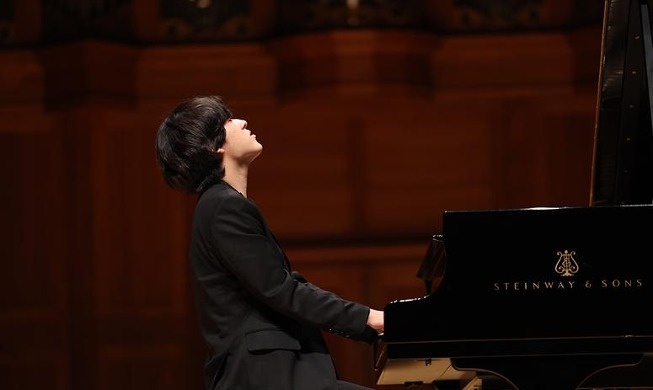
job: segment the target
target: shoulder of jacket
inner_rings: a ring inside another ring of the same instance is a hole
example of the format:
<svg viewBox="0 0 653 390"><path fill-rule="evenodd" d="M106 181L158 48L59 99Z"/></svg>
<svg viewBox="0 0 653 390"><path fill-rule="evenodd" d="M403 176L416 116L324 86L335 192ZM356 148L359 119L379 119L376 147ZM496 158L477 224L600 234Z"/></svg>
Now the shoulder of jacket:
<svg viewBox="0 0 653 390"><path fill-rule="evenodd" d="M218 183L205 191L198 200L197 208L202 209L208 208L213 210L225 208L250 209L256 210L257 209L255 205L240 193L231 187L223 183Z"/></svg>

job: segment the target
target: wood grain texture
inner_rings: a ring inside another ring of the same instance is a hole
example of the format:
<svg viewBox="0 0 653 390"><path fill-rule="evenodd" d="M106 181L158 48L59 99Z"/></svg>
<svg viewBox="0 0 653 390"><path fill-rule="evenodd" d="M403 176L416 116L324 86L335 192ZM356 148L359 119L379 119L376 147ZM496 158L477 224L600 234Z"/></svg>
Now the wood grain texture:
<svg viewBox="0 0 653 390"><path fill-rule="evenodd" d="M200 389L204 353L187 284L186 255L194 198L166 189L154 160L154 136L161 119L180 100L194 94L222 94L238 116L247 119L265 150L251 168L249 194L264 212L296 268L318 284L343 296L381 309L390 300L422 295L423 286L415 276L431 235L440 231L443 210L585 205L588 201L600 30L590 30L519 35L425 36L423 32L340 31L270 41L206 45L142 46L92 41L0 51L0 162L4 168L0 206L3 215L0 233L0 386L9 389L53 388L86 390L115 388ZM327 335L339 371L345 379L373 385L371 347Z"/></svg>

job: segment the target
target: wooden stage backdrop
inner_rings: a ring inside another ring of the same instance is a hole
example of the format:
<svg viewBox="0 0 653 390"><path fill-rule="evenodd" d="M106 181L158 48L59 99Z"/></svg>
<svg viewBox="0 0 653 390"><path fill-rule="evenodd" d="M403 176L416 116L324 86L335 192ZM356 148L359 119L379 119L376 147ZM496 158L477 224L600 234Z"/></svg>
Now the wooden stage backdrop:
<svg viewBox="0 0 653 390"><path fill-rule="evenodd" d="M308 6L293 2L248 1L249 9L232 8L220 28L210 29L178 0L62 1L14 0L0 7L0 165L2 169L0 253L0 388L7 390L202 389L201 369L205 355L188 290L186 257L190 220L195 198L166 189L154 160L154 136L159 123L176 102L195 94L221 94L239 117L246 118L265 150L252 167L249 196L261 207L296 268L320 286L379 309L393 299L422 296L425 287L415 276L432 234L440 232L443 210L588 205L601 37L600 17L588 20L576 9L586 1L523 1L510 20L474 1L430 1L426 22L415 11L399 21L366 25L365 2L343 14L333 7L307 26L293 12ZM376 380L370 346L327 335L341 377L372 386ZM385 1L387 6L401 7L402 2ZM305 2L314 8L325 2Z"/></svg>

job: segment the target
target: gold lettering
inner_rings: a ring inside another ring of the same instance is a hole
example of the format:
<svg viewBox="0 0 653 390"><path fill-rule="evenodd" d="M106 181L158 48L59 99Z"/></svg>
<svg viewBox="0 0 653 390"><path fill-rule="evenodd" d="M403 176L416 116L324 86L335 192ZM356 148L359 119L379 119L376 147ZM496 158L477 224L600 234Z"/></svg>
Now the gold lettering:
<svg viewBox="0 0 653 390"><path fill-rule="evenodd" d="M614 288L638 288L643 286L643 281L639 278L637 279L614 279L610 280L602 279L602 287L605 288L611 287Z"/></svg>
<svg viewBox="0 0 653 390"><path fill-rule="evenodd" d="M516 291L539 290L557 290L574 289L576 285L576 280L560 280L556 281L548 280L542 280L538 281L514 281L496 282L492 283L492 291ZM641 278L622 279L616 278L607 278L596 281L587 278L584 282L580 281L578 286L582 286L586 289L590 289L594 287L595 281L600 288L607 289L640 288L644 286L645 281Z"/></svg>

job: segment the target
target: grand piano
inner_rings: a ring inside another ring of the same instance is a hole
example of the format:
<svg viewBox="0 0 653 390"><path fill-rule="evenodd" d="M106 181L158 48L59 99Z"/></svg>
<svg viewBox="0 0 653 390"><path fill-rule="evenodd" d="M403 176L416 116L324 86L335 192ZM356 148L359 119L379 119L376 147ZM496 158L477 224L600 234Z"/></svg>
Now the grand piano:
<svg viewBox="0 0 653 390"><path fill-rule="evenodd" d="M441 234L432 236L417 276L425 283L425 296L389 302L384 308L385 330L375 345L375 367L379 374L377 384L420 388L489 390L653 389L653 295L653 206L653 130L651 117L653 98L653 43L651 31L653 0L605 0L605 7L590 200L588 207L569 207L490 210L453 210L444 212Z"/></svg>

